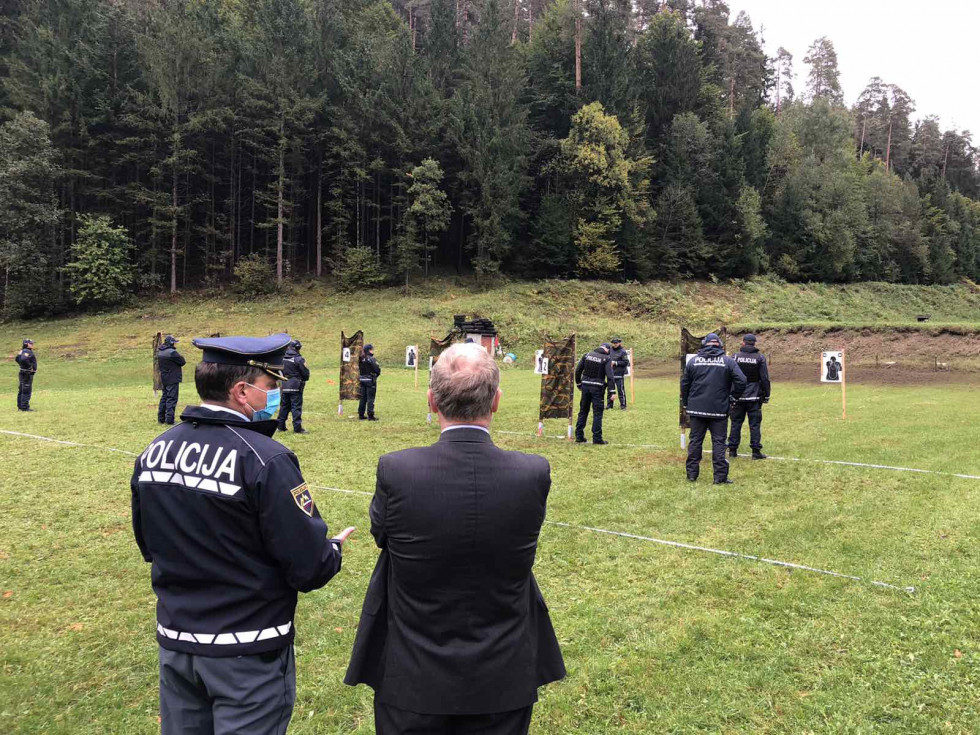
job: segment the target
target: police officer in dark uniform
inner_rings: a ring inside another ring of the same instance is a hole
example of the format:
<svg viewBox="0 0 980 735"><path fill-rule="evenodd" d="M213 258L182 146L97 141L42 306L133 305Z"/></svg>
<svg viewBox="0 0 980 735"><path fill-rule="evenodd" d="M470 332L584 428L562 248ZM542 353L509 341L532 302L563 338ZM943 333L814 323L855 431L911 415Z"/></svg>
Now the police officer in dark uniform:
<svg viewBox="0 0 980 735"><path fill-rule="evenodd" d="M22 343L22 349L17 355L15 359L19 367L19 378L17 400L17 406L18 410L27 412L35 410L30 408L34 376L37 371L37 360L33 350L34 342L30 339L24 339Z"/></svg>
<svg viewBox="0 0 980 735"><path fill-rule="evenodd" d="M681 382L681 401L689 417L691 425L686 469L688 481L696 481L699 474L703 440L707 431L711 432L714 484L731 484L728 475L729 466L725 454L727 418L731 405L740 398L746 388L746 379L735 360L725 354L718 334L711 333L703 341L701 350L687 363Z"/></svg>
<svg viewBox="0 0 980 735"><path fill-rule="evenodd" d="M161 378L162 392L158 408L158 423L172 425L175 421L175 412L179 397L179 390L182 379L182 368L187 362L174 347L178 340L171 335L166 335L158 349L157 358Z"/></svg>
<svg viewBox="0 0 980 735"><path fill-rule="evenodd" d="M625 384L625 379L630 363L629 354L622 344L622 340L618 337L613 337L611 341L611 349L610 358L612 362L613 374L613 382L609 384L607 409L612 409L614 405L614 396L618 394L620 409L625 411L627 407Z"/></svg>
<svg viewBox="0 0 980 735"><path fill-rule="evenodd" d="M341 568L341 547L353 528L331 539L293 452L274 440L283 356L291 337L281 334L263 338L234 337L194 340L204 352L194 376L203 404L186 408L181 423L157 437L136 461L131 483L134 536L144 559L152 565L151 582L156 596L156 636L159 647L160 710L162 735L193 734L284 735L295 702L294 617L298 593L323 587Z"/></svg>
<svg viewBox="0 0 980 735"><path fill-rule="evenodd" d="M729 453L733 458L738 456L742 425L747 415L750 431L750 444L753 460L763 460L767 458L762 451L761 433L762 417L762 405L769 402L771 386L766 357L756 347L756 336L752 334L745 334L740 350L733 356L747 379L747 385L745 391L734 405L731 412L731 427L728 441Z"/></svg>
<svg viewBox="0 0 980 735"><path fill-rule="evenodd" d="M611 355L611 344L604 343L582 357L575 370L575 382L581 394L580 406L575 429L576 441L583 444L586 440L584 432L590 409L593 413L592 424L593 443L597 445L607 444L602 435L602 423L604 408L604 401L607 385L612 385L614 377Z"/></svg>
<svg viewBox="0 0 980 735"><path fill-rule="evenodd" d="M293 340L287 349L284 358L284 367L283 372L285 379L282 389L282 404L278 417L278 431L286 431L286 423L288 416L292 411L294 433L304 434L308 432L302 427L302 419L303 397L306 384L310 377L310 372L300 352L302 345L299 340Z"/></svg>
<svg viewBox="0 0 980 735"><path fill-rule="evenodd" d="M358 415L360 420L376 421L375 412L375 401L377 390L377 379L381 373L381 368L374 356L372 343L365 345L359 358L359 389L360 397L358 409Z"/></svg>

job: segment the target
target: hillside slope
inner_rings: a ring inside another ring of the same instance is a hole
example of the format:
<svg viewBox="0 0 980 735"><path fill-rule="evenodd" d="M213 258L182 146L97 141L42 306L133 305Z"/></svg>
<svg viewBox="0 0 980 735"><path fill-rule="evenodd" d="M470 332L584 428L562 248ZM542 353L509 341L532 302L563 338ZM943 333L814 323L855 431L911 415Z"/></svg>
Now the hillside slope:
<svg viewBox="0 0 980 735"><path fill-rule="evenodd" d="M339 332L363 329L384 363L400 363L406 344L419 344L425 352L429 335L443 337L451 327L453 314L476 314L493 319L500 330L503 346L525 360L545 334L562 335L576 331L583 347L617 334L637 350L638 361L655 364L675 357L679 326L703 331L727 324L730 331L779 329L782 334L801 325L837 329L837 338L848 335L838 327L908 328L914 335L955 334L969 345L980 345L980 289L973 285L937 286L789 284L765 278L751 281L719 284L698 282L634 284L552 281L508 284L486 290L476 290L471 283L439 280L414 288L407 294L397 288L342 294L324 284L296 284L286 294L242 302L229 295L184 294L175 304L162 297L118 311L65 318L0 324L0 350L11 357L25 335L36 339L41 360L145 360L154 332L170 332L184 339L183 347L190 356L189 338L206 334L265 333L285 330L303 339L306 353L314 364L336 364ZM932 315L927 325L916 324L918 314ZM916 339L910 339L909 350L915 350Z"/></svg>

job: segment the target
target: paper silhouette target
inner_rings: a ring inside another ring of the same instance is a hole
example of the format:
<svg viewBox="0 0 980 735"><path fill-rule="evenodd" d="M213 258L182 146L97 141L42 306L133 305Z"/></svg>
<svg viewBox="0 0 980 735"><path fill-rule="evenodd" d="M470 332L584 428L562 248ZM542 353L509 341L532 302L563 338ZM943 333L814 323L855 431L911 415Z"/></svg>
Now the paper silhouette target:
<svg viewBox="0 0 980 735"><path fill-rule="evenodd" d="M843 379L844 367L843 351L823 351L821 359L821 382L830 383L841 383Z"/></svg>

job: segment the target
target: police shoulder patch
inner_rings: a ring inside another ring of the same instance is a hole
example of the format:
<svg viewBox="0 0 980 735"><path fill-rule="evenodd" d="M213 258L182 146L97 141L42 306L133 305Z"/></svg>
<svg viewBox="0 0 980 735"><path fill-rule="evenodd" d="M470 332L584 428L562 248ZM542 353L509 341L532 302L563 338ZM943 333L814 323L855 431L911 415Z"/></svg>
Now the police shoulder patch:
<svg viewBox="0 0 980 735"><path fill-rule="evenodd" d="M310 489L306 483L304 483L291 490L291 493L295 503L307 516L312 517L314 505Z"/></svg>

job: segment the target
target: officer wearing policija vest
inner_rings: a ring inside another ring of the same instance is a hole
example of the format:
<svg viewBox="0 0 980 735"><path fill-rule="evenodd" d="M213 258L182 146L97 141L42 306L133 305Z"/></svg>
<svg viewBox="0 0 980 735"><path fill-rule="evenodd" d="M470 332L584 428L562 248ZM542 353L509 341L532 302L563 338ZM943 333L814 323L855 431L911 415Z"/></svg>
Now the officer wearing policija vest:
<svg viewBox="0 0 980 735"><path fill-rule="evenodd" d="M729 466L725 456L727 421L730 406L734 404L744 392L746 385L745 376L735 361L726 355L718 335L713 333L706 336L702 343L702 349L687 363L681 382L681 402L687 412L691 425L686 469L688 481L696 481L699 475L703 441L707 432L711 434L714 484L731 484L728 475Z"/></svg>
<svg viewBox="0 0 980 735"><path fill-rule="evenodd" d="M603 426L604 396L607 385L613 384L614 380L612 361L610 357L612 348L610 344L604 343L596 349L584 355L579 362L575 371L575 381L581 395L579 411L575 428L576 442L581 443L587 442L584 433L590 408L592 412L592 428L593 444L598 445L608 444L603 438Z"/></svg>
<svg viewBox="0 0 980 735"><path fill-rule="evenodd" d="M763 460L767 458L762 451L761 429L762 421L762 405L769 402L771 389L771 385L766 358L756 346L757 337L753 334L745 334L740 350L733 357L746 377L747 382L746 389L732 407L730 432L728 442L730 457L737 457L743 422L748 417L752 458L756 460Z"/></svg>
<svg viewBox="0 0 980 735"><path fill-rule="evenodd" d="M273 439L284 353L291 337L281 334L263 338L236 337L193 340L204 355L194 374L201 405L186 408L178 425L162 434L137 458L131 483L134 537L145 560L152 564L151 581L157 598L156 635L159 646L160 715L163 735L194 733L285 734L295 700L294 617L298 593L322 588L341 568L341 548L353 527L330 539L293 453Z"/></svg>

